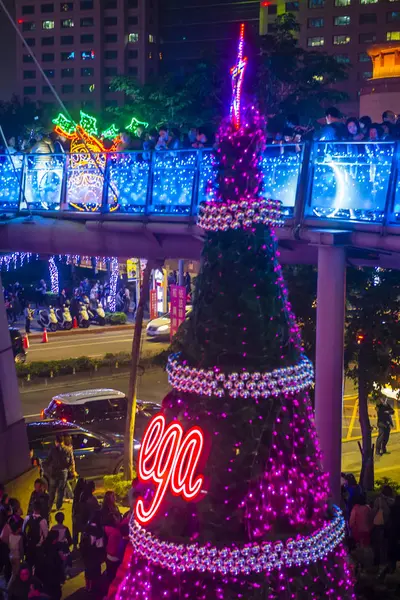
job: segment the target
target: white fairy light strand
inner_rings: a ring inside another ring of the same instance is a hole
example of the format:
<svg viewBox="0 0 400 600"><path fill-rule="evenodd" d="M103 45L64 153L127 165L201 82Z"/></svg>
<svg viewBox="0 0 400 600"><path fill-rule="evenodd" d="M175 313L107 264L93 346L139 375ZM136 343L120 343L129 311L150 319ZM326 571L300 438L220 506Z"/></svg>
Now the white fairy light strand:
<svg viewBox="0 0 400 600"><path fill-rule="evenodd" d="M177 544L162 541L150 532L143 528L132 518L130 526L130 538L134 551L151 563L175 572L181 572L194 571L237 575L241 573L247 575L254 573L266 573L286 567L306 565L322 560L330 553L343 541L345 533L345 522L341 511L338 507L333 506L334 518L313 534L284 541L253 543L240 547L235 546L220 548L214 547L209 544L205 546Z"/></svg>
<svg viewBox="0 0 400 600"><path fill-rule="evenodd" d="M224 373L217 367L210 369L199 369L180 363L180 353L170 355L167 366L168 379L171 386L182 392L194 392L198 394L222 398L228 396L235 398L251 398L256 399L260 398L277 397L282 394L295 394L313 385L314 377L313 363L303 356L299 364L263 373L257 371L252 373L246 370L240 372Z"/></svg>

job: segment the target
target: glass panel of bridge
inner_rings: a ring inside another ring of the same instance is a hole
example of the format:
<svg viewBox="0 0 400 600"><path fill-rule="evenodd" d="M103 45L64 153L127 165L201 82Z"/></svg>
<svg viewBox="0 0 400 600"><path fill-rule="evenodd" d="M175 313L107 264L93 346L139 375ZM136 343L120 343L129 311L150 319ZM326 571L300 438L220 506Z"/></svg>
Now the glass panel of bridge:
<svg viewBox="0 0 400 600"><path fill-rule="evenodd" d="M267 145L261 163L261 167L263 175L263 184L262 195L266 197L281 201L284 216L289 217L293 215L299 176L303 151L303 145L281 144L283 145Z"/></svg>
<svg viewBox="0 0 400 600"><path fill-rule="evenodd" d="M102 204L103 194L104 178L107 154L105 153L82 153L78 152L67 155L66 172L66 189L64 202L62 204L62 210L69 210L83 212L95 212L100 210Z"/></svg>
<svg viewBox="0 0 400 600"><path fill-rule="evenodd" d="M194 178L198 157L198 152L190 150L172 151L158 151L154 153L153 180L152 192L149 211L152 213L181 215L190 214L191 205L194 186Z"/></svg>
<svg viewBox="0 0 400 600"><path fill-rule="evenodd" d="M314 166L311 203L307 208L307 216L316 218L351 221L379 222L383 220L394 149L394 143L389 142L367 143L335 143L317 142L314 147Z"/></svg>
<svg viewBox="0 0 400 600"><path fill-rule="evenodd" d="M199 183L198 196L194 205L194 212L197 213L198 209L198 204L212 199L215 195L215 187L217 171L217 167L215 154L212 149L206 149L201 151L201 155L199 169Z"/></svg>
<svg viewBox="0 0 400 600"><path fill-rule="evenodd" d="M24 195L21 200L21 210L28 210L58 211L60 208L65 162L65 154L33 154L26 155L25 162Z"/></svg>
<svg viewBox="0 0 400 600"><path fill-rule="evenodd" d="M113 153L108 156L107 179L109 183L107 187L107 201L108 209L111 213L117 211L138 214L145 212L151 157L150 153L142 152L127 152L125 153Z"/></svg>
<svg viewBox="0 0 400 600"><path fill-rule="evenodd" d="M20 189L23 171L23 164L24 156L22 155L15 154L11 156L4 154L0 156L0 212L5 212L9 210L13 211L18 209L20 194Z"/></svg>

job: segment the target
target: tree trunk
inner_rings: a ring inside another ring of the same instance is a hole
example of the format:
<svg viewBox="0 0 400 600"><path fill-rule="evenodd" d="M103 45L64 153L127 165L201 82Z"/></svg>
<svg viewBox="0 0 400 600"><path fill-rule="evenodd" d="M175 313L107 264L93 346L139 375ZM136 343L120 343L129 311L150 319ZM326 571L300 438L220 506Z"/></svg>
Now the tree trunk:
<svg viewBox="0 0 400 600"><path fill-rule="evenodd" d="M138 299L134 332L132 344L132 352L131 367L128 398L127 417L125 432L124 451L124 475L126 480L132 480L133 476L133 461L134 439L134 434L136 411L138 370L143 322L144 308L149 298L149 289L150 277L153 266L152 262L148 260L144 271L139 300Z"/></svg>
<svg viewBox="0 0 400 600"><path fill-rule="evenodd" d="M366 372L363 359L366 349L361 349L359 355L359 371L358 384L359 406L359 419L362 437L362 446L360 447L362 458L362 466L360 476L360 484L364 490L374 490L374 456L372 442L372 431L368 411L368 387L365 375Z"/></svg>

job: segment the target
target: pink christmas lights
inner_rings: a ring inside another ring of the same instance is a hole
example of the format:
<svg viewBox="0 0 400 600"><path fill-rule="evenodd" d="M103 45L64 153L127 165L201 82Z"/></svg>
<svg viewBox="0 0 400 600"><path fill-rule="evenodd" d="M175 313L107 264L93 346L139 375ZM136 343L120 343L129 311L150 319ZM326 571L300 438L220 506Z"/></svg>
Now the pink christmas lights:
<svg viewBox="0 0 400 600"><path fill-rule="evenodd" d="M240 372L224 373L217 367L210 369L197 369L180 362L179 354L174 354L169 356L167 368L169 383L176 389L183 392L193 392L203 395L220 397L264 399L277 397L282 394L292 395L313 385L314 376L312 363L304 356L297 365L278 369L266 373L256 372L251 373L244 369Z"/></svg>
<svg viewBox="0 0 400 600"><path fill-rule="evenodd" d="M140 450L138 464L138 475L141 482L146 483L150 481L155 484L155 491L149 507L145 508L143 497L138 498L135 508L135 516L140 525L147 525L156 516L168 490L176 497L181 497L188 502L195 500L201 493L205 478L201 475L195 475L204 447L204 434L200 427L195 426L185 433L181 424L176 421L166 426L165 417L161 414L157 414L150 422L144 434Z"/></svg>
<svg viewBox="0 0 400 600"><path fill-rule="evenodd" d="M244 37L245 25L241 23L239 42L236 65L231 69L232 89L232 97L230 113L231 119L235 129L239 129L241 117L241 94L245 70L248 61L247 57L243 57L244 43Z"/></svg>
<svg viewBox="0 0 400 600"><path fill-rule="evenodd" d="M199 212L198 225L206 230L213 231L226 231L230 229L249 228L259 224L275 226L281 226L284 222L281 216L281 202L262 198L259 198L251 200L243 199L237 202L232 201L228 203L212 202L202 203L199 208Z"/></svg>
<svg viewBox="0 0 400 600"><path fill-rule="evenodd" d="M133 548L136 554L143 557L150 563L175 572L195 571L237 575L241 573L248 575L252 573L264 573L268 575L271 571L285 567L308 565L324 558L336 548L343 540L345 533L345 522L339 507L334 507L334 517L331 521L324 523L323 527L308 536L298 536L294 539L283 541L268 542L247 544L243 547L231 546L220 548L214 547L210 544L203 546L196 544L186 545L163 541L142 527L132 519L130 527L130 537Z"/></svg>

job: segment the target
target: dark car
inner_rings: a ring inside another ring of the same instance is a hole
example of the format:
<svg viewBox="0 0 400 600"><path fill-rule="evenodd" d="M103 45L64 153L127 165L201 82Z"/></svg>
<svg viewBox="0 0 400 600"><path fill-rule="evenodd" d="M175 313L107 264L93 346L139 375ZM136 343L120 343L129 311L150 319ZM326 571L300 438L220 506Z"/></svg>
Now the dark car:
<svg viewBox="0 0 400 600"><path fill-rule="evenodd" d="M113 389L100 388L73 392L58 395L53 397L47 408L42 411L42 417L46 419L50 418L64 420L78 424L91 430L102 433L115 433L124 434L127 414L127 399L124 393ZM154 403L146 403L138 400L135 424L135 437L140 440L151 417L161 411L161 405Z"/></svg>
<svg viewBox="0 0 400 600"><path fill-rule="evenodd" d="M15 362L25 362L27 353L23 345L23 341L21 333L18 328L9 327L9 331L10 335L12 348Z"/></svg>
<svg viewBox="0 0 400 600"><path fill-rule="evenodd" d="M45 462L54 443L57 435L71 435L77 472L83 477L97 477L117 473L122 469L124 448L122 435L105 435L93 432L74 424L57 420L44 421L27 423L27 430L29 445L34 457L40 459L43 464L43 474L47 478ZM134 457L136 458L140 445L138 441L134 440Z"/></svg>

